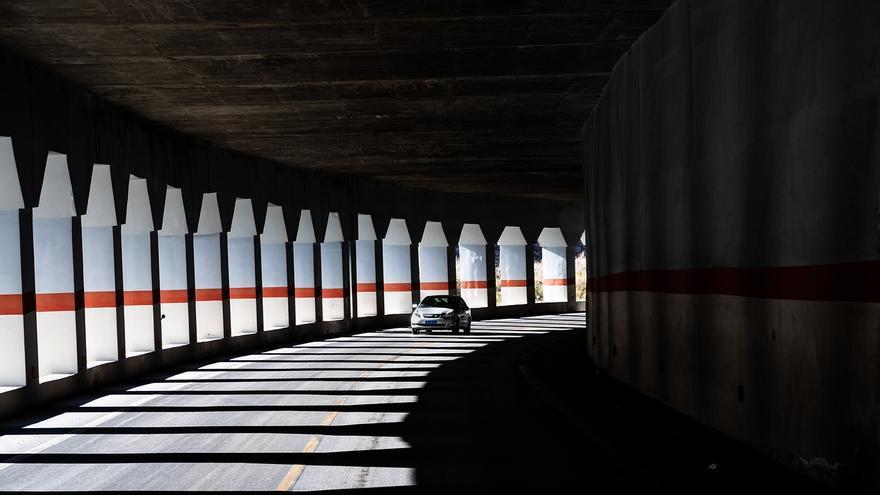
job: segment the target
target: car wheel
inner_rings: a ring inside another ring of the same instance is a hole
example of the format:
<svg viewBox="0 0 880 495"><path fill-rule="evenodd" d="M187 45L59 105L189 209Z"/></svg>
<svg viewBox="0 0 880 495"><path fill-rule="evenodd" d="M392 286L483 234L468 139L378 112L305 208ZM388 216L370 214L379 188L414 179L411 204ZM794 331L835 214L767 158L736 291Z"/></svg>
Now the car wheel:
<svg viewBox="0 0 880 495"><path fill-rule="evenodd" d="M468 322L467 326L464 328L464 332L465 334L469 334L471 330L471 322Z"/></svg>
<svg viewBox="0 0 880 495"><path fill-rule="evenodd" d="M414 328L411 329L413 335L420 333L419 332L419 330Z"/></svg>
<svg viewBox="0 0 880 495"><path fill-rule="evenodd" d="M426 329L425 332L427 334L431 334L432 332L432 330L430 329Z"/></svg>

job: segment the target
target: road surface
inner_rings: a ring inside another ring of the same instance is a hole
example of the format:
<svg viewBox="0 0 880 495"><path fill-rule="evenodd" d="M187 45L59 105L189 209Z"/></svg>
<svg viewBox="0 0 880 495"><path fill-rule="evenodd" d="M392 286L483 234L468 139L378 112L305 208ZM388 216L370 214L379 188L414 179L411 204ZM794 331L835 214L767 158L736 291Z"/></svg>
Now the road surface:
<svg viewBox="0 0 880 495"><path fill-rule="evenodd" d="M583 328L585 316L581 313L474 322L470 336L445 332L413 335L404 327L299 344L204 365L172 370L139 382L103 389L96 395L63 402L39 412L40 416L23 417L0 424L0 491L206 490L325 491L365 489L369 492L415 492L430 489L466 491L529 488L552 491L577 482L586 461L576 454L583 441L523 380L517 364L522 353L546 338Z"/></svg>

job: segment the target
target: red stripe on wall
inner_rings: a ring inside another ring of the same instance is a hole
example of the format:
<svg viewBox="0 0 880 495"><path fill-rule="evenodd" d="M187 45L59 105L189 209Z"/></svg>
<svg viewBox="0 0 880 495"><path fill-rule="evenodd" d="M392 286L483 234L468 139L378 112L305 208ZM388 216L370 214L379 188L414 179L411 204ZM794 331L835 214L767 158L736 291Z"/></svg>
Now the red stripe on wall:
<svg viewBox="0 0 880 495"><path fill-rule="evenodd" d="M71 293L48 293L36 294L36 311L40 312L41 311L75 311L75 300L74 293L70 292Z"/></svg>
<svg viewBox="0 0 880 495"><path fill-rule="evenodd" d="M687 294L715 294L777 299L833 301L880 302L880 261L861 262L791 267L737 268L713 268L682 270L663 270L626 272L587 279L590 292L641 291Z"/></svg>
<svg viewBox="0 0 880 495"><path fill-rule="evenodd" d="M213 289L196 289L195 294L195 298L197 302L208 301L222 301L222 290L218 288Z"/></svg>
<svg viewBox="0 0 880 495"><path fill-rule="evenodd" d="M315 298L315 288L294 288L294 294L295 298Z"/></svg>
<svg viewBox="0 0 880 495"><path fill-rule="evenodd" d="M252 299L256 298L256 287L243 287L241 288L230 288L230 299Z"/></svg>
<svg viewBox="0 0 880 495"><path fill-rule="evenodd" d="M384 292L411 292L411 283L384 283Z"/></svg>
<svg viewBox="0 0 880 495"><path fill-rule="evenodd" d="M447 280L442 282L420 282L420 290L448 290L449 286Z"/></svg>
<svg viewBox="0 0 880 495"><path fill-rule="evenodd" d="M298 287L293 290L293 297L315 297L315 287Z"/></svg>
<svg viewBox="0 0 880 495"><path fill-rule="evenodd" d="M544 285L553 286L559 286L574 285L575 281L573 278L547 278L543 280Z"/></svg>
<svg viewBox="0 0 880 495"><path fill-rule="evenodd" d="M357 286L357 292L376 292L377 288L376 283L358 283Z"/></svg>
<svg viewBox="0 0 880 495"><path fill-rule="evenodd" d="M502 287L511 287L515 288L520 287L527 287L527 280L515 279L502 279L500 285Z"/></svg>
<svg viewBox="0 0 880 495"><path fill-rule="evenodd" d="M483 280L471 280L467 281L463 280L461 282L461 289L486 289L488 286L487 281Z"/></svg>
<svg viewBox="0 0 880 495"><path fill-rule="evenodd" d="M124 305L126 306L153 305L153 294L151 290L141 290L137 291L124 291Z"/></svg>
<svg viewBox="0 0 880 495"><path fill-rule="evenodd" d="M23 303L21 294L0 294L0 315L23 315Z"/></svg>
<svg viewBox="0 0 880 495"><path fill-rule="evenodd" d="M340 298L344 297L344 292L342 288L323 288L322 291L322 297L326 299L335 298Z"/></svg>
<svg viewBox="0 0 880 495"><path fill-rule="evenodd" d="M186 289L180 289L176 290L160 290L160 302L168 304L175 303L188 303L188 294Z"/></svg>
<svg viewBox="0 0 880 495"><path fill-rule="evenodd" d="M86 308L112 308L116 307L116 291L90 291L84 293L84 303Z"/></svg>
<svg viewBox="0 0 880 495"><path fill-rule="evenodd" d="M288 287L263 287L263 297L270 298L287 298L289 295L289 291Z"/></svg>

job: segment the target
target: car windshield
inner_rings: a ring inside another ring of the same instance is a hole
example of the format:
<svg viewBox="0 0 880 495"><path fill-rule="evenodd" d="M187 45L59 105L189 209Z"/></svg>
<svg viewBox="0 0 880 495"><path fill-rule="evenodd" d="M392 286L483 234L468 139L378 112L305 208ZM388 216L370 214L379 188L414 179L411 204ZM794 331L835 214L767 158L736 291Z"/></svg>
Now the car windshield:
<svg viewBox="0 0 880 495"><path fill-rule="evenodd" d="M433 307L455 309L455 301L452 297L446 296L429 296L424 298L420 305L423 307Z"/></svg>

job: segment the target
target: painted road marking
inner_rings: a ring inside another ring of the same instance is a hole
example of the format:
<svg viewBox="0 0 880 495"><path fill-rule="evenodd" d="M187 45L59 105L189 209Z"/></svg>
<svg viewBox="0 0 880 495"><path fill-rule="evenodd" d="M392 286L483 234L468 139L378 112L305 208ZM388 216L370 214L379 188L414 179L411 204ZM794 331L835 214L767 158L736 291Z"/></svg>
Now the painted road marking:
<svg viewBox="0 0 880 495"><path fill-rule="evenodd" d="M293 487L305 468L304 464L293 465L276 488L277 491L289 491ZM304 453L311 453L316 450L323 436L319 435L312 435L302 451ZM320 426L330 426L337 416L338 411L330 411L321 419ZM336 400L335 405L343 405L346 401L347 397L343 397Z"/></svg>
<svg viewBox="0 0 880 495"><path fill-rule="evenodd" d="M276 487L276 491L291 491L305 469L306 465L302 464L297 464L292 466L281 481ZM302 451L304 453L312 453L317 449L323 436L321 435L312 435ZM330 411L321 419L320 426L330 426L337 416L338 411ZM335 405L343 405L349 397L341 397L335 401ZM370 371L364 371L360 373L359 378L364 378L370 375ZM377 368L381 368L385 363L380 363ZM356 386L358 382L354 382L352 389Z"/></svg>

